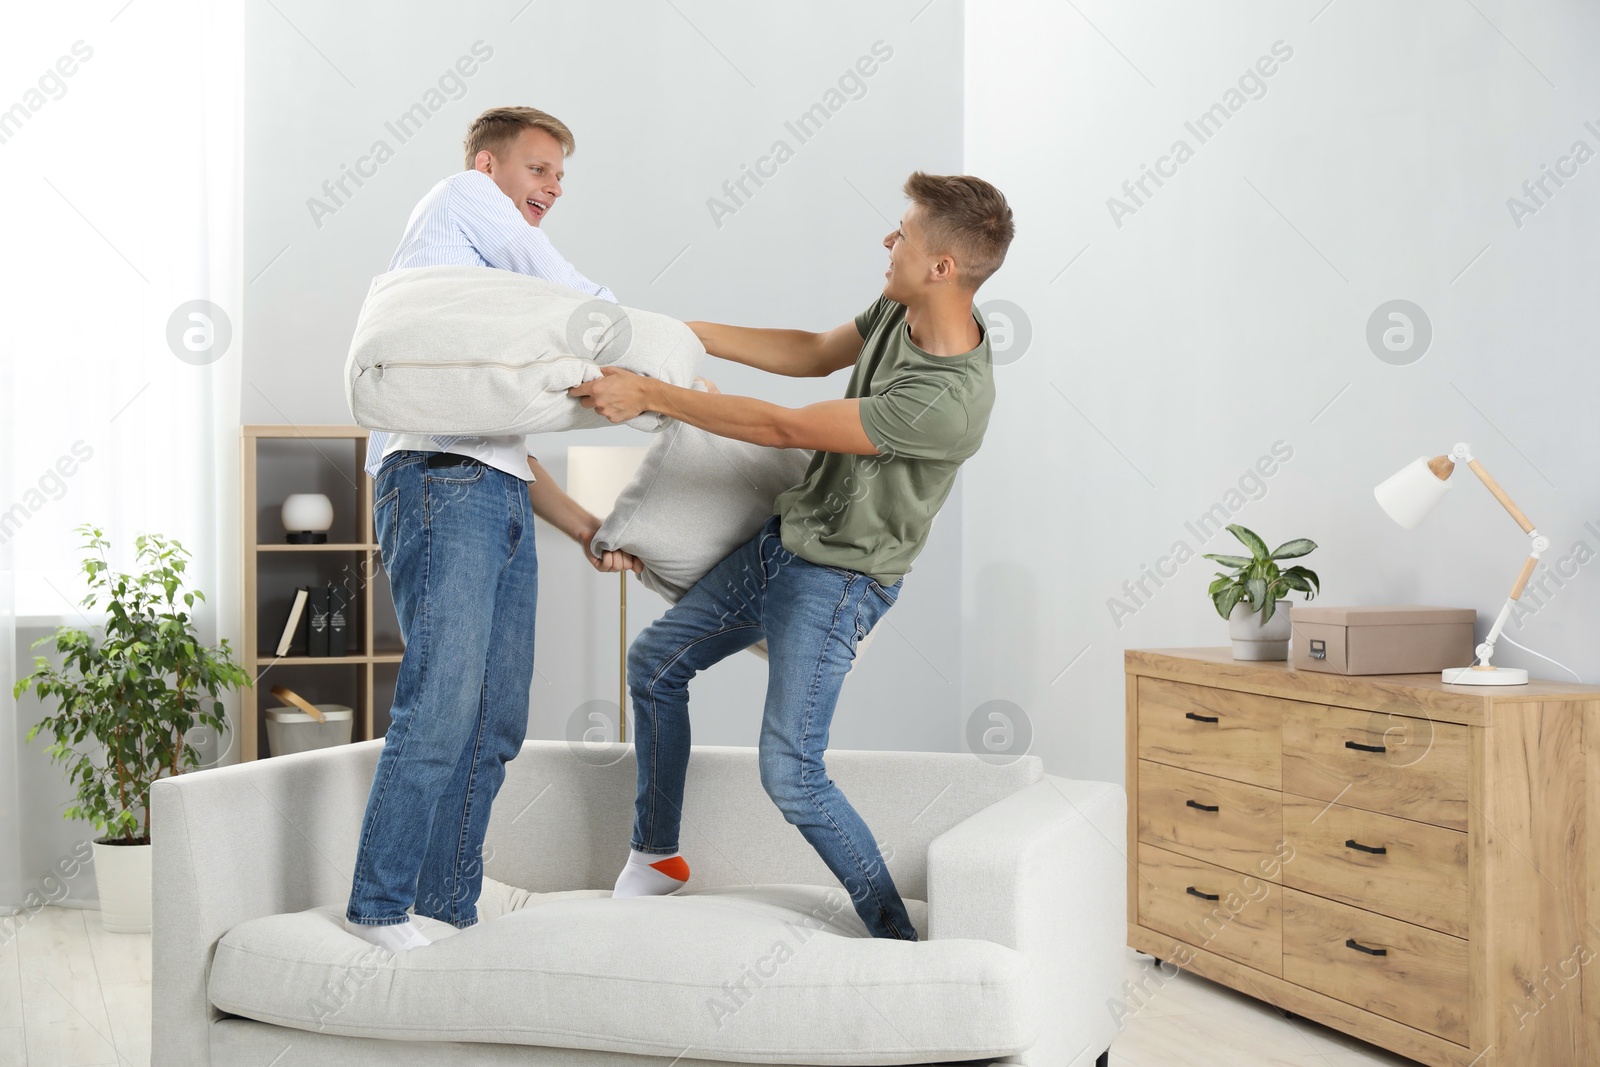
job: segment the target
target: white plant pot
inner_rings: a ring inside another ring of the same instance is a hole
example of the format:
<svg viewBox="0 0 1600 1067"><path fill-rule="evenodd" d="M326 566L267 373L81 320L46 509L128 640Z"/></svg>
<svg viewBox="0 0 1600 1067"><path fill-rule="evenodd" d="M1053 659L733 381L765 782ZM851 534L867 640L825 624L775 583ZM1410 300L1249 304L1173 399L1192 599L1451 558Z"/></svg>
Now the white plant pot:
<svg viewBox="0 0 1600 1067"><path fill-rule="evenodd" d="M1250 610L1250 606L1243 602L1236 604L1229 615L1229 631L1234 659L1245 661L1279 661L1288 659L1289 642L1292 634L1289 599L1276 600L1273 617L1263 625L1261 613Z"/></svg>
<svg viewBox="0 0 1600 1067"><path fill-rule="evenodd" d="M107 931L121 933L148 933L151 929L151 888L152 884L151 845L114 845L95 841L92 846L96 881L103 926Z"/></svg>

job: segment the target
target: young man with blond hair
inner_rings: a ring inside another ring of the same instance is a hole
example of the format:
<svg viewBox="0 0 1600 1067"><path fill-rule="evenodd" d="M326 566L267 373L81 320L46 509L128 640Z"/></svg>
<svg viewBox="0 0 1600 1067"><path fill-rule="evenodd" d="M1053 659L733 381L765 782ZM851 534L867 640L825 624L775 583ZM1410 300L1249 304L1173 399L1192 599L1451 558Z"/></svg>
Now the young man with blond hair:
<svg viewBox="0 0 1600 1067"><path fill-rule="evenodd" d="M786 376L822 376L855 365L845 397L792 409L745 397L699 393L608 367L601 378L569 391L615 423L655 410L721 436L764 445L816 450L803 482L778 497L774 514L752 539L720 563L631 644L626 667L634 712L638 789L630 857L617 881L615 896L675 893L690 875L677 849L690 741L687 684L695 674L765 637L769 652L769 679L759 745L760 780L769 795L845 886L866 929L875 937L918 939L870 829L828 776L823 758L838 694L859 643L893 605L963 462L979 449L994 400L991 348L972 301L977 288L1001 265L1014 232L1011 210L998 190L980 178L916 173L904 184L910 203L897 228L883 239L890 262L882 295L853 321L822 333L689 323L711 354Z"/></svg>
<svg viewBox="0 0 1600 1067"><path fill-rule="evenodd" d="M537 573L534 516L544 519L578 542L591 566L608 573L642 566L623 552L593 556L588 547L601 522L564 493L527 449L527 438L442 436L374 432L365 468L375 479L374 526L405 643L387 732L361 828L345 927L370 942L398 952L428 943L412 924L407 909L460 927L474 924L482 877L481 852L492 802L526 735L534 650ZM560 255L539 226L562 194L564 160L575 148L571 131L555 117L529 107L506 107L487 110L472 123L465 142L465 169L437 183L413 211L389 270L446 265L484 266L538 276L613 302L612 291L588 280Z"/></svg>

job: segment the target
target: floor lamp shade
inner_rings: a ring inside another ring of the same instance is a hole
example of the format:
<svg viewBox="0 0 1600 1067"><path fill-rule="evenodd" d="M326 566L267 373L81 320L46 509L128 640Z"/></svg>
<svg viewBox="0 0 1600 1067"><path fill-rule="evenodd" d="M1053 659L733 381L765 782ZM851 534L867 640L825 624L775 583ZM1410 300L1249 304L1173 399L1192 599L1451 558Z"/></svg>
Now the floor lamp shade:
<svg viewBox="0 0 1600 1067"><path fill-rule="evenodd" d="M646 447L594 446L575 446L568 449L566 492L589 512L604 520L614 508L618 497L631 480L647 451Z"/></svg>
<svg viewBox="0 0 1600 1067"><path fill-rule="evenodd" d="M1452 487L1452 483L1437 476L1430 467L1426 457L1420 457L1377 486L1374 492L1379 505L1402 528L1414 530Z"/></svg>

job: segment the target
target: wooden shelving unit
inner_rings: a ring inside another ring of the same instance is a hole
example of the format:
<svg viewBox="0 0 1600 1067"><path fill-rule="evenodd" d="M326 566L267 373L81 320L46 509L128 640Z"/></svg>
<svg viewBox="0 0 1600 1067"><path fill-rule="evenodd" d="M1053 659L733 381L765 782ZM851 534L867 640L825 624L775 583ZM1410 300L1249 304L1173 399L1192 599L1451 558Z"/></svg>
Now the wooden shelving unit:
<svg viewBox="0 0 1600 1067"><path fill-rule="evenodd" d="M239 728L240 760L254 760L264 753L261 708L277 705L268 691L275 684L285 684L314 703L344 703L354 708L354 740L371 739L380 718L386 721L395 668L401 661L402 650L372 525L373 481L363 470L369 432L357 426L247 425L242 428L242 539L244 664L256 684L242 693ZM295 586L331 579L357 592L350 634L352 654L338 657L275 656L275 650ZM285 495L280 484L285 477L300 479L290 491L323 491L334 501L335 521L328 544L287 544L276 514Z"/></svg>

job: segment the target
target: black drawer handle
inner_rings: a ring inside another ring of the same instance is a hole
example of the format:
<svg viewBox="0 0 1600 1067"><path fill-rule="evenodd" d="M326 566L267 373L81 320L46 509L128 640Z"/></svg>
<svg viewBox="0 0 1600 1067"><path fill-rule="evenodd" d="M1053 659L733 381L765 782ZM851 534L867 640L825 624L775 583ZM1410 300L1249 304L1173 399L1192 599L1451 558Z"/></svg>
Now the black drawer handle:
<svg viewBox="0 0 1600 1067"><path fill-rule="evenodd" d="M1348 749L1374 753L1383 753L1387 751L1386 746L1380 745L1367 745L1352 741L1346 741L1344 746Z"/></svg>
<svg viewBox="0 0 1600 1067"><path fill-rule="evenodd" d="M1373 956L1382 957L1387 955L1387 950L1370 948L1359 943L1353 939L1348 939L1345 943L1346 947Z"/></svg>
<svg viewBox="0 0 1600 1067"><path fill-rule="evenodd" d="M1202 811L1209 812L1215 812L1219 811L1219 805L1210 805L1202 804L1192 799L1186 801L1186 806Z"/></svg>
<svg viewBox="0 0 1600 1067"><path fill-rule="evenodd" d="M1205 716L1197 714L1193 712L1186 712L1185 717L1190 720L1206 723L1215 723L1219 721L1219 718L1215 716Z"/></svg>
<svg viewBox="0 0 1600 1067"><path fill-rule="evenodd" d="M1362 844L1352 839L1345 841L1345 847L1352 849L1375 855L1386 855L1386 847L1382 846L1373 847Z"/></svg>
<svg viewBox="0 0 1600 1067"><path fill-rule="evenodd" d="M1187 894L1194 896L1207 901L1216 901L1220 899L1220 895L1201 892L1196 887L1190 886L1186 890Z"/></svg>

